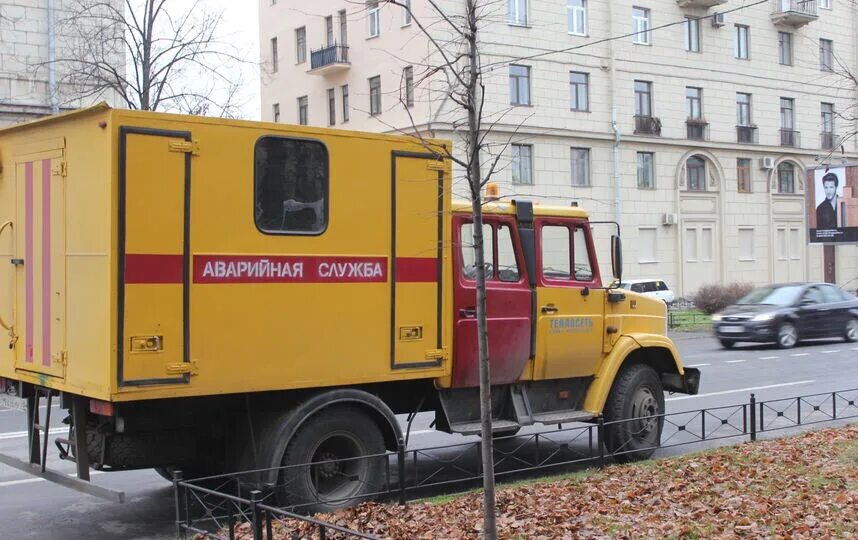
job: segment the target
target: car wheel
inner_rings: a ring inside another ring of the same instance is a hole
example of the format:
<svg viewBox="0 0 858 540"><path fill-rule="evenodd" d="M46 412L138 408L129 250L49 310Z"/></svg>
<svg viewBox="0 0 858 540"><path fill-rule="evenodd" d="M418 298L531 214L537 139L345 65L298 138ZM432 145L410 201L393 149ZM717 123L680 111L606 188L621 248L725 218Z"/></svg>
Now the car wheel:
<svg viewBox="0 0 858 540"><path fill-rule="evenodd" d="M783 322L778 329L777 334L777 345L779 348L786 349L795 346L798 340L797 330L794 324L790 322Z"/></svg>
<svg viewBox="0 0 858 540"><path fill-rule="evenodd" d="M858 318L852 318L847 321L845 332L845 338L847 342L854 342L858 341Z"/></svg>
<svg viewBox="0 0 858 540"><path fill-rule="evenodd" d="M719 341L722 347L726 349L730 349L733 348L736 343L735 341L723 339L720 339Z"/></svg>

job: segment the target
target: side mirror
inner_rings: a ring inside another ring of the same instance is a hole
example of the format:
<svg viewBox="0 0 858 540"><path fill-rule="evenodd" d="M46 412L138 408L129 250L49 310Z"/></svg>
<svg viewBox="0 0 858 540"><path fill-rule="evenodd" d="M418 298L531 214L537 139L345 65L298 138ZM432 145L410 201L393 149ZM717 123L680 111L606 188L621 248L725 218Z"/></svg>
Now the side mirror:
<svg viewBox="0 0 858 540"><path fill-rule="evenodd" d="M612 235L611 238L612 272L617 282L622 283L622 268L623 264L622 255L622 245L621 238L617 235Z"/></svg>

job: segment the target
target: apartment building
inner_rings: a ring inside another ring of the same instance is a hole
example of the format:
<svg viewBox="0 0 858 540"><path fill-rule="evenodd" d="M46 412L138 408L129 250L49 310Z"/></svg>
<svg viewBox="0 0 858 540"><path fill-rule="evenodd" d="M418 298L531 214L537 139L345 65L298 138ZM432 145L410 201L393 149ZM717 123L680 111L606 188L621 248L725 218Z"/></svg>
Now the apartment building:
<svg viewBox="0 0 858 540"><path fill-rule="evenodd" d="M848 0L772 0L756 2L733 0L506 0L487 3L480 31L481 62L485 70L486 117L493 121L492 148L505 153L497 177L502 195L533 198L548 204L577 204L588 209L595 220L621 221L626 255L625 276L663 278L682 295L690 295L704 283L738 281L760 283L823 278L823 247L807 245L805 203L807 170L814 166L858 161L854 127L840 116L858 104L858 89L843 78L843 67L858 67L858 7ZM437 78L425 78L426 68L439 60L415 20L444 40L445 27L424 0L410 0L411 11L377 1L318 0L309 5L275 0L260 0L260 41L266 69L262 79L261 100L264 120L361 130L418 132L455 140L454 111ZM836 247L835 281L850 288L858 287L858 247ZM464 1L442 0L445 13L460 13Z"/></svg>
<svg viewBox="0 0 858 540"><path fill-rule="evenodd" d="M108 93L79 98L80 89L74 89L58 82L63 78L63 65L59 62L50 63L50 58L63 59L74 55L75 43L63 28L67 28L70 11L76 4L71 0L1 0L0 5L0 126L6 125L50 114L55 111L73 109L104 100L114 103L116 97ZM124 5L121 0L108 0L121 11ZM77 24L96 25L98 21L89 18ZM117 58L114 65L120 68L124 63L123 58ZM93 41L99 33L93 28ZM55 68L52 76L51 65Z"/></svg>

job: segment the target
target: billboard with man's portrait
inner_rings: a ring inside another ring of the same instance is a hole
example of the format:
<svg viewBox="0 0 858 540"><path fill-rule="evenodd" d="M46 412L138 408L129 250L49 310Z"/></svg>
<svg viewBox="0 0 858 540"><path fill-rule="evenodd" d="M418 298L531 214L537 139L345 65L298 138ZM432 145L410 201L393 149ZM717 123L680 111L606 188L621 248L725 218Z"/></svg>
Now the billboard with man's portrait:
<svg viewBox="0 0 858 540"><path fill-rule="evenodd" d="M858 165L820 168L808 171L808 188L807 196L808 210L809 243L858 243Z"/></svg>

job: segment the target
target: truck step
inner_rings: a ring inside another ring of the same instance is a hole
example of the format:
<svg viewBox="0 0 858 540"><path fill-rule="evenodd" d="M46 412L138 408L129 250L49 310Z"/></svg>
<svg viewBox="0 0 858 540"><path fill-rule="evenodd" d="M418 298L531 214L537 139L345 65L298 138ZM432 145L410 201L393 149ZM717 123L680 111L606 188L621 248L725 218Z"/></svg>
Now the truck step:
<svg viewBox="0 0 858 540"><path fill-rule="evenodd" d="M465 435L481 434L481 422L461 422L451 424L450 427L451 432L458 433ZM492 428L493 432L504 431L520 427L519 423L514 421L508 420L493 419L492 424Z"/></svg>
<svg viewBox="0 0 858 540"><path fill-rule="evenodd" d="M559 424L573 422L578 422L590 420L595 416L589 412L578 410L563 410L559 411L555 411L533 414L533 421L546 424Z"/></svg>

